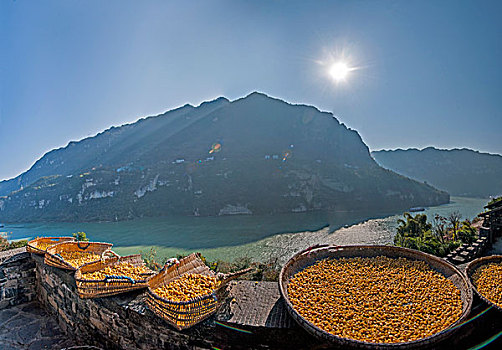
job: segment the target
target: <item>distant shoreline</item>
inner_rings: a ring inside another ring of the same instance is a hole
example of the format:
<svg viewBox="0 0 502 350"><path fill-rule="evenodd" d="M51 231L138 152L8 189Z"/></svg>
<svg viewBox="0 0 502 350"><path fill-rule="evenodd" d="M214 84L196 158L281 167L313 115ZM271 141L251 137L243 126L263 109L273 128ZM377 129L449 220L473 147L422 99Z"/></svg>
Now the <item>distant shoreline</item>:
<svg viewBox="0 0 502 350"><path fill-rule="evenodd" d="M159 256L168 257L199 251L210 260L233 260L240 257L249 257L258 261L265 261L274 257L285 259L300 250L315 244L351 245L356 244L391 244L396 226L396 221L404 211L400 211L388 214L346 215L347 213L329 218L318 213L292 213L283 215L202 217L150 218L120 222L103 223L27 224L8 225L4 230L15 232L9 237L13 240L38 236L68 235L73 232L84 231L91 240L112 242L116 251L121 255L136 254L140 252L146 253L154 246ZM481 211L486 202L480 199L460 197L452 197L450 203L427 208L424 213L430 218L435 213L445 215L454 210L462 210L464 218L472 218Z"/></svg>

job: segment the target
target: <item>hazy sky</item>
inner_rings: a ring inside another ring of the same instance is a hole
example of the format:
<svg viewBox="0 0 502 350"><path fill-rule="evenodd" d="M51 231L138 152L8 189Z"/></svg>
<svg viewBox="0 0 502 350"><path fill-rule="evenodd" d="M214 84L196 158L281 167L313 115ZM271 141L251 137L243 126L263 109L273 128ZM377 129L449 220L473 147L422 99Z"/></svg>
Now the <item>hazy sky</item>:
<svg viewBox="0 0 502 350"><path fill-rule="evenodd" d="M106 128L162 112L187 103L195 104L222 95L234 99L256 90L290 101L310 104L332 112L346 125L357 130L371 149L436 146L444 148L465 147L502 154L502 1L262 1L49 1L0 1L0 179L10 178L27 169L47 151L101 131ZM341 59L357 69L342 83L335 84L328 75L329 63Z"/></svg>

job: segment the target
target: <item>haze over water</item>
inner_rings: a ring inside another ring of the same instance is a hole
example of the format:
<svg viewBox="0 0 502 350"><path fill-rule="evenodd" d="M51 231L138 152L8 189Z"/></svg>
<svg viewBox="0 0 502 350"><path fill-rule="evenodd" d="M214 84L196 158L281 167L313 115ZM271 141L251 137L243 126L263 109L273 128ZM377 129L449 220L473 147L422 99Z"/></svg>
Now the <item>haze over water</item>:
<svg viewBox="0 0 502 350"><path fill-rule="evenodd" d="M147 252L153 245L160 257L167 257L199 251L210 260L230 260L241 257L248 257L260 261L277 258L282 262L297 251L318 243L324 243L340 245L355 244L391 244L397 226L396 222L401 215L386 215L381 213L353 212L328 213L324 212L310 212L264 216L180 217L149 218L120 222L88 223L35 223L6 225L2 230L8 233L10 239L32 238L38 236L52 236L69 235L73 232L84 231L91 240L110 242L114 244L114 250L123 255ZM445 216L456 210L465 218L471 219L481 212L487 200L474 198L452 197L449 204L427 208L424 213L431 219L436 214Z"/></svg>

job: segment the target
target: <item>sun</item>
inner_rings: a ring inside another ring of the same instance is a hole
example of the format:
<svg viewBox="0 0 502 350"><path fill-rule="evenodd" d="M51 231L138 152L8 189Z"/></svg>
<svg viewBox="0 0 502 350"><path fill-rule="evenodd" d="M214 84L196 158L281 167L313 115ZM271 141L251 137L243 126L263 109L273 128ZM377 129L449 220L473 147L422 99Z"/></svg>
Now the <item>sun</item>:
<svg viewBox="0 0 502 350"><path fill-rule="evenodd" d="M347 77L349 72L352 70L346 63L342 62L336 62L331 67L330 66L329 73L333 79L337 82L345 81Z"/></svg>

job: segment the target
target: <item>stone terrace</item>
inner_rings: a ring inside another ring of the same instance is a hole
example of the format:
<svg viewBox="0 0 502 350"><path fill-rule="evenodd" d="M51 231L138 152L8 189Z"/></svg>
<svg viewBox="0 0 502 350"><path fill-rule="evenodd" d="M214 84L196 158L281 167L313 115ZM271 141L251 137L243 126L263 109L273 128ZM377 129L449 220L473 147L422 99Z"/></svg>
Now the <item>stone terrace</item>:
<svg viewBox="0 0 502 350"><path fill-rule="evenodd" d="M19 252L0 263L0 272L6 277L0 283L1 298L0 319L0 349L25 349L62 348L75 349L72 344L91 345L104 349L305 349L326 349L332 347L311 336L291 320L279 293L277 283L269 282L235 281L229 284L226 297L217 315L187 330L177 331L150 311L144 303L145 293L140 290L113 297L92 299L80 299L77 294L73 273L45 265L42 257ZM468 348L479 344L502 330L502 318L496 310L491 309L481 316L461 327L457 333L446 342L437 345L438 348ZM471 316L475 316L488 308L476 297ZM497 350L502 344L500 339L484 348Z"/></svg>
<svg viewBox="0 0 502 350"><path fill-rule="evenodd" d="M31 350L42 349L59 349L72 346L77 345L75 341L67 337L61 330L54 317L47 313L38 302L29 302L24 304L0 310L0 347L2 350L27 349Z"/></svg>

